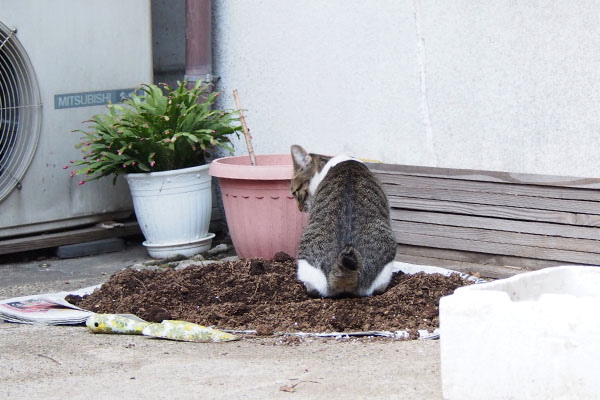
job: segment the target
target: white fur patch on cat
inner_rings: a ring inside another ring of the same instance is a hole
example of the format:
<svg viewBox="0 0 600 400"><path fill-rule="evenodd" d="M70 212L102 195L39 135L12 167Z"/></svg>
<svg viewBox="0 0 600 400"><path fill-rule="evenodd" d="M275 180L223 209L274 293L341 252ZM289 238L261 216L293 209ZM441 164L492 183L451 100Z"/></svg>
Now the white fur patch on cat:
<svg viewBox="0 0 600 400"><path fill-rule="evenodd" d="M312 292L316 291L322 296L328 296L327 279L324 273L320 269L316 268L310 264L304 259L299 259L297 262L298 269L297 272L298 279L303 282L308 292Z"/></svg>
<svg viewBox="0 0 600 400"><path fill-rule="evenodd" d="M344 154L340 154L330 159L325 165L322 170L316 173L311 179L309 185L309 195L313 196L315 194L318 187L329 171L332 168L338 164L347 161L353 161L362 162L362 161L353 157Z"/></svg>
<svg viewBox="0 0 600 400"><path fill-rule="evenodd" d="M376 278L372 283L370 287L359 295L365 296L369 296L373 294L377 294L385 291L391 280L394 270L394 260L384 266Z"/></svg>

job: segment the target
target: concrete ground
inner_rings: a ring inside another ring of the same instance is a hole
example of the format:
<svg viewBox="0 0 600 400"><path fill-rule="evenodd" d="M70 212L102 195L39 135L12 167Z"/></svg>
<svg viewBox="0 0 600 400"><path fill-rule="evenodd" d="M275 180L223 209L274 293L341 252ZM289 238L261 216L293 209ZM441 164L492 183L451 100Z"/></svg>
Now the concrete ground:
<svg viewBox="0 0 600 400"><path fill-rule="evenodd" d="M239 341L226 343L194 343L167 341L139 336L91 334L84 326L55 327L0 323L0 398L52 399L127 398L166 399L223 399L227 398L264 399L442 399L438 341L400 341L389 339L302 339L278 337L246 337ZM136 262L150 260L145 250L138 242L130 242L123 252L65 260L53 257L24 262L15 257L0 260L0 299L24 295L76 289L104 282L111 274Z"/></svg>

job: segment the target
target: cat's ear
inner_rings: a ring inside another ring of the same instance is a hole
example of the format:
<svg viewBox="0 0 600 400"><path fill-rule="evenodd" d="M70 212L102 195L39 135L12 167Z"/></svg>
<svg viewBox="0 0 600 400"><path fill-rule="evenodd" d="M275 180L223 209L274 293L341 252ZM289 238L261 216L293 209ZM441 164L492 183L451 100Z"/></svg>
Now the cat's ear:
<svg viewBox="0 0 600 400"><path fill-rule="evenodd" d="M304 170L309 168L311 166L312 158L301 146L297 145L291 145L291 153L294 165L295 168Z"/></svg>

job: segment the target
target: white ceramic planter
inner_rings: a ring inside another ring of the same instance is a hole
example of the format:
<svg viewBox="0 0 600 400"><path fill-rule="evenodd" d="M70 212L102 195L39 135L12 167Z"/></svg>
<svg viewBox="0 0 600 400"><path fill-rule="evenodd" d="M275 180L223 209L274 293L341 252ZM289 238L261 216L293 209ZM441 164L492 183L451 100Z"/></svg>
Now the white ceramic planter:
<svg viewBox="0 0 600 400"><path fill-rule="evenodd" d="M136 216L146 240L144 244L152 258L163 258L179 255L188 257L209 249L214 235L208 233L211 215L212 202L211 191L211 178L208 173L209 165L195 167L164 172L125 174L131 192Z"/></svg>

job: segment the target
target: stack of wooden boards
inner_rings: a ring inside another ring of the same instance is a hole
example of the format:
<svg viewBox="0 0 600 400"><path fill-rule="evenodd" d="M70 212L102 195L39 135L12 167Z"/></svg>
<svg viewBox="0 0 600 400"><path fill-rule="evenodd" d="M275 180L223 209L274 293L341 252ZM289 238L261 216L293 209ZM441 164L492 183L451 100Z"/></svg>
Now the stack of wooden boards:
<svg viewBox="0 0 600 400"><path fill-rule="evenodd" d="M600 179L526 174L371 163L369 166L382 183L390 201L392 225L398 243L397 260L414 263L451 267L486 277L505 277L521 271L538 269L549 266L572 264L600 265Z"/></svg>

